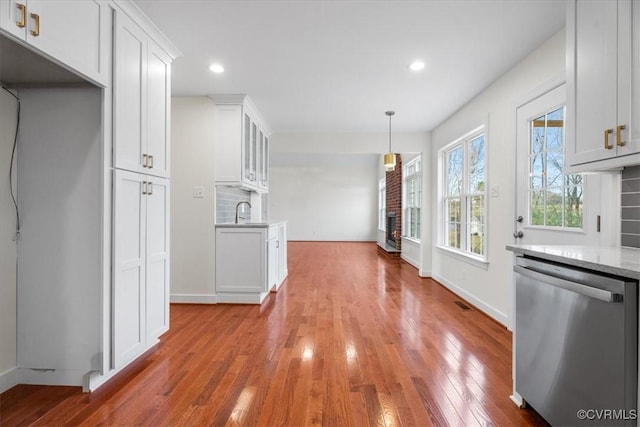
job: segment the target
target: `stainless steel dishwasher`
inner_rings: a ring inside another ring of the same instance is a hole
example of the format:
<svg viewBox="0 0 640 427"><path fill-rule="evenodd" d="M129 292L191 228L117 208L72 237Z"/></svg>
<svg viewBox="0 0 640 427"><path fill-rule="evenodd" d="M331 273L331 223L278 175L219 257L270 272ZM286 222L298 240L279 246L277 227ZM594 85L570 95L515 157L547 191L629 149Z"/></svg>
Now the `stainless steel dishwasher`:
<svg viewBox="0 0 640 427"><path fill-rule="evenodd" d="M636 426L638 382L638 310L637 281L607 275L534 258L517 257L514 269L516 273L515 387L518 394L553 426Z"/></svg>

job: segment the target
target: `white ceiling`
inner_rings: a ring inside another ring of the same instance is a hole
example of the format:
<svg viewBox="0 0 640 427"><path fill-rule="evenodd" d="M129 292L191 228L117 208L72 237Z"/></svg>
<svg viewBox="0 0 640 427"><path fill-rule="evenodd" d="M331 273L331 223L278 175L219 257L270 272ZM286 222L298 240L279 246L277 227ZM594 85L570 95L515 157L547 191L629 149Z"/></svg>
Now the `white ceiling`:
<svg viewBox="0 0 640 427"><path fill-rule="evenodd" d="M247 93L275 132L377 132L389 129L385 110L396 110L392 125L394 131L410 132L431 130L565 25L565 2L556 0L524 0L324 1L302 0L274 1L269 0L247 1L136 0L134 1L185 55L173 62L172 95L198 95L232 93ZM415 58L427 62L427 68L418 74L410 71L408 66ZM207 69L212 62L219 62L226 68L223 74L215 75Z"/></svg>

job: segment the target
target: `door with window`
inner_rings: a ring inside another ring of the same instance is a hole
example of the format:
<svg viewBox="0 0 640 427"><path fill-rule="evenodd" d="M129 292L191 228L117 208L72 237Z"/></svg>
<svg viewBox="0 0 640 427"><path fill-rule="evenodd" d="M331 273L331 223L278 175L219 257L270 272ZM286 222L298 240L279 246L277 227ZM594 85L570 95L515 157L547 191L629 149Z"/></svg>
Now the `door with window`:
<svg viewBox="0 0 640 427"><path fill-rule="evenodd" d="M575 174L567 175L563 174L565 147L565 102L566 98L565 85L562 84L517 108L516 211L513 236L515 244L598 244L597 224L599 212L589 211L585 202L598 200L600 188L599 178Z"/></svg>

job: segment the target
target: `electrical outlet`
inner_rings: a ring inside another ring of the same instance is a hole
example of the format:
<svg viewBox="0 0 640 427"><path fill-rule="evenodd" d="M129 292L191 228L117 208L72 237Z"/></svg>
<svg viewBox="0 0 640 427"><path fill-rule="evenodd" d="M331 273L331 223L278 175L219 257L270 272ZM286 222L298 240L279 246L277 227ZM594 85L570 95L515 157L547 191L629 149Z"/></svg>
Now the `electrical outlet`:
<svg viewBox="0 0 640 427"><path fill-rule="evenodd" d="M202 186L194 186L193 189L193 198L204 198L204 187Z"/></svg>
<svg viewBox="0 0 640 427"><path fill-rule="evenodd" d="M498 185L495 185L490 187L490 197L495 198L497 198L499 195L499 189Z"/></svg>

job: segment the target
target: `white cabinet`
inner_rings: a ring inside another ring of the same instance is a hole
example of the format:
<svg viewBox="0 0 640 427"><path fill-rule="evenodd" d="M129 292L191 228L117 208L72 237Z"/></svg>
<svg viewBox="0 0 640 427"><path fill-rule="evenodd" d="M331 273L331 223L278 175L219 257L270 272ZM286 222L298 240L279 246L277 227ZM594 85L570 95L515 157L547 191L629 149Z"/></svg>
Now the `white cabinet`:
<svg viewBox="0 0 640 427"><path fill-rule="evenodd" d="M159 336L168 330L169 316L169 183L167 179L116 169L114 179L115 196L114 205L114 233L115 239L114 258L113 321L113 354L116 368L120 367L139 355L156 342Z"/></svg>
<svg viewBox="0 0 640 427"><path fill-rule="evenodd" d="M628 0L573 0L567 4L567 80L568 84L566 141L566 165L574 168L568 171L593 170L611 168L640 163L640 52L631 48L640 44L640 2Z"/></svg>
<svg viewBox="0 0 640 427"><path fill-rule="evenodd" d="M269 293L267 264L268 260L268 228L264 226L256 226L241 225L232 227L216 226L215 259L215 270L216 292L217 301L223 303L249 303L260 304Z"/></svg>
<svg viewBox="0 0 640 427"><path fill-rule="evenodd" d="M115 18L114 57L114 167L162 177L169 177L169 151L170 57L151 40L147 36L140 27L124 15L120 14Z"/></svg>
<svg viewBox="0 0 640 427"><path fill-rule="evenodd" d="M278 289L282 284L287 275L286 222L268 224L222 224L216 225L216 245L215 266L216 296L218 303L249 303L258 304L264 301L269 292Z"/></svg>
<svg viewBox="0 0 640 427"><path fill-rule="evenodd" d="M268 191L268 151L270 131L267 125L247 95L215 95L211 97L216 104L215 113L215 131L214 140L216 156L215 161L216 184L242 187L249 190L263 192Z"/></svg>
<svg viewBox="0 0 640 427"><path fill-rule="evenodd" d="M11 37L18 40L51 58L61 65L85 76L103 86L108 86L109 69L111 9L105 1L99 0L72 1L50 0L2 0L0 4L0 30Z"/></svg>

